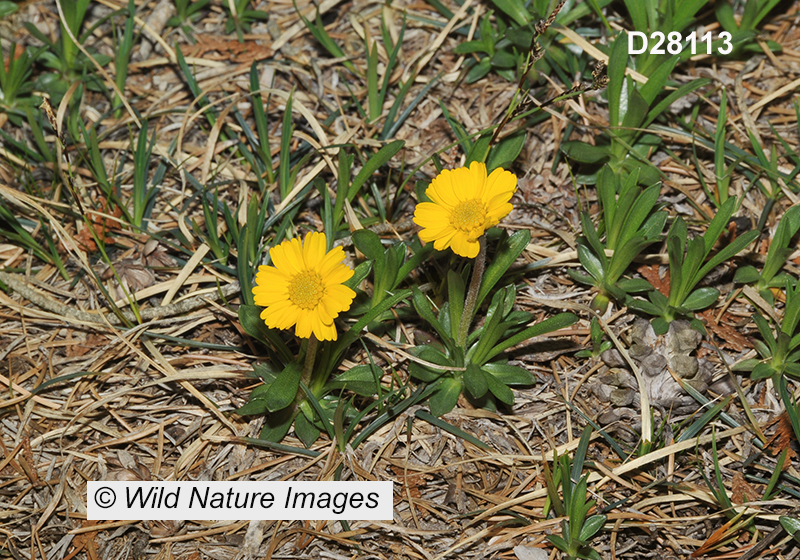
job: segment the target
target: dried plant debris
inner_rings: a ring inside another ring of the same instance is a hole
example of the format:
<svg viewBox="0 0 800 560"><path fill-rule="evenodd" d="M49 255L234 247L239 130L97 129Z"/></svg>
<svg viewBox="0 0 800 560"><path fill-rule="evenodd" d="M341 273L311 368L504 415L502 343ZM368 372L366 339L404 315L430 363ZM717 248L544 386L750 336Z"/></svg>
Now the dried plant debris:
<svg viewBox="0 0 800 560"><path fill-rule="evenodd" d="M705 359L698 359L695 355L702 341L702 335L690 326L688 321L677 320L672 322L666 335L657 336L648 320L637 319L630 329L628 354L640 369L651 405L664 410L669 409L679 414L696 411L697 403L681 386L676 377L702 394L707 392L713 376L713 366ZM610 349L600 354L603 364L592 387L594 393L601 401L610 403L614 408L600 416L601 424L616 422L625 417L639 416L628 408L638 408L638 385L623 356L617 349ZM715 394L731 392L726 382L720 382L711 389Z"/></svg>

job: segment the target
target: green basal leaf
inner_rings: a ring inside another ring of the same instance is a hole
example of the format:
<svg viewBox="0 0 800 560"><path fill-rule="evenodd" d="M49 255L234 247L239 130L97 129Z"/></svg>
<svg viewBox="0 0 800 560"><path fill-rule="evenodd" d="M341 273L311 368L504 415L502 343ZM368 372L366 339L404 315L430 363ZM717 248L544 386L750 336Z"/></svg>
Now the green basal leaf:
<svg viewBox="0 0 800 560"><path fill-rule="evenodd" d="M506 69L513 68L517 67L517 58L512 53L505 50L502 50L495 53L491 58L491 62L494 67Z"/></svg>
<svg viewBox="0 0 800 560"><path fill-rule="evenodd" d="M594 515L585 520L579 535L579 541L585 542L592 538L602 527L605 523L607 519L607 515Z"/></svg>
<svg viewBox="0 0 800 560"><path fill-rule="evenodd" d="M461 275L451 269L447 275L449 314L451 329L453 339L457 338L459 326L461 321L465 299L465 286L464 281Z"/></svg>
<svg viewBox="0 0 800 560"><path fill-rule="evenodd" d="M560 149L566 156L580 163L589 164L599 164L608 160L611 154L610 146L606 145L602 146L593 146L584 142L577 141L563 142Z"/></svg>
<svg viewBox="0 0 800 560"><path fill-rule="evenodd" d="M452 51L456 54L463 54L482 53L489 54L489 47L482 41L472 40L474 41L466 41L456 46Z"/></svg>
<svg viewBox="0 0 800 560"><path fill-rule="evenodd" d="M411 349L412 354L421 359L435 364L444 366L451 365L447 356L438 350L429 345L422 345ZM444 369L433 369L412 360L409 364L409 373L414 377L424 382L429 383L438 379L448 371Z"/></svg>
<svg viewBox="0 0 800 560"><path fill-rule="evenodd" d="M755 267L751 266L744 266L737 269L733 279L734 283L742 283L747 284L756 282L760 279L760 275L758 271Z"/></svg>
<svg viewBox="0 0 800 560"><path fill-rule="evenodd" d="M379 236L370 230L366 229L360 229L352 233L352 237L353 243L366 257L374 262L374 266L377 274L381 273L385 257L385 252Z"/></svg>
<svg viewBox="0 0 800 560"><path fill-rule="evenodd" d="M434 249L434 243L429 243L421 248L403 263L398 270L395 288L432 253Z"/></svg>
<svg viewBox="0 0 800 560"><path fill-rule="evenodd" d="M751 379L755 380L772 377L776 372L776 371L772 365L765 363L758 363L753 369L751 375Z"/></svg>
<svg viewBox="0 0 800 560"><path fill-rule="evenodd" d="M567 269L567 272L570 277L577 282L587 285L597 285L597 282L590 276L580 273L575 270L570 268L571 269Z"/></svg>
<svg viewBox="0 0 800 560"><path fill-rule="evenodd" d="M738 363L732 367L732 371L751 371L762 361L754 358L752 359L748 359Z"/></svg>
<svg viewBox="0 0 800 560"><path fill-rule="evenodd" d="M492 136L491 132L478 138L474 143L467 154L465 165L467 167L473 162L485 162L489 151Z"/></svg>
<svg viewBox="0 0 800 560"><path fill-rule="evenodd" d="M372 261L364 261L356 266L352 277L343 284L355 290L362 281L366 279L372 269Z"/></svg>
<svg viewBox="0 0 800 560"><path fill-rule="evenodd" d="M759 235L759 231L748 231L735 239L733 242L725 246L702 267L695 277L697 279L695 283L698 282L715 267L736 255L756 239Z"/></svg>
<svg viewBox="0 0 800 560"><path fill-rule="evenodd" d="M376 367L371 365L358 365L335 377L326 384L324 393L344 389L352 391L359 395L369 397L376 395L379 389L376 385L376 378L379 380L383 373Z"/></svg>
<svg viewBox="0 0 800 560"><path fill-rule="evenodd" d="M469 85L484 77L491 71L492 67L490 58L488 56L483 58L480 62L471 68L467 74L466 81Z"/></svg>
<svg viewBox="0 0 800 560"><path fill-rule="evenodd" d="M528 339L561 329L573 324L579 320L577 316L571 313L562 313L538 323L505 340L491 349L483 361L488 361L505 350Z"/></svg>
<svg viewBox="0 0 800 560"><path fill-rule="evenodd" d="M451 334L446 330L434 314L433 310L426 296L414 285L412 288L412 301L417 313L435 329L443 341L451 341Z"/></svg>
<svg viewBox="0 0 800 560"><path fill-rule="evenodd" d="M235 413L241 416L260 415L265 414L268 410L266 402L263 397L264 391L260 391L258 395L255 394L257 390L263 387L268 390L268 386L260 386L254 389L249 398L250 400L242 406L235 410Z"/></svg>
<svg viewBox="0 0 800 560"><path fill-rule="evenodd" d="M770 350L774 352L776 345L776 340L768 323L764 317L759 314L754 314L752 318L755 323L764 342L768 345Z"/></svg>
<svg viewBox="0 0 800 560"><path fill-rule="evenodd" d="M577 251L579 259L582 265L595 281L594 283L599 284L603 282L604 278L603 262L585 245L581 244L577 244Z"/></svg>
<svg viewBox="0 0 800 560"><path fill-rule="evenodd" d="M503 276L518 257L524 250L530 241L530 232L527 230L522 230L515 233L500 244L493 260L486 268L477 299L475 309L477 310L485 298L491 290Z"/></svg>
<svg viewBox="0 0 800 560"><path fill-rule="evenodd" d="M504 138L491 148L486 161L487 169L489 173L498 168L507 168L517 159L523 148L527 137L527 131L523 130L518 133L516 133ZM512 55L512 66L516 64L516 60Z"/></svg>
<svg viewBox="0 0 800 560"><path fill-rule="evenodd" d="M268 328L265 323L260 317L263 308L252 305L240 305L238 312L240 322L245 332L256 340L275 350L283 363L288 364L294 360L294 356L283 341L273 330Z"/></svg>
<svg viewBox="0 0 800 560"><path fill-rule="evenodd" d="M485 323L481 328L481 333L476 344L470 348L467 354L467 360L480 364L486 361L485 354L502 337L506 330L507 325L502 322L503 317L505 294L508 288L504 288L495 293L487 311Z"/></svg>
<svg viewBox="0 0 800 560"><path fill-rule="evenodd" d="M616 283L625 272L636 257L648 246L656 241L652 239L646 239L641 234L637 234L633 238L629 239L620 247L615 251L608 264L605 279L607 283L612 284Z"/></svg>
<svg viewBox="0 0 800 560"><path fill-rule="evenodd" d="M438 389L431 396L429 400L430 411L435 416L441 416L451 411L455 407L462 389L462 384L460 379L452 378L443 378L438 383Z"/></svg>
<svg viewBox="0 0 800 560"><path fill-rule="evenodd" d="M479 399L485 395L488 390L488 387L486 377L478 366L470 362L466 366L466 370L463 374L463 381L467 390L475 399Z"/></svg>
<svg viewBox="0 0 800 560"><path fill-rule="evenodd" d="M531 21L531 16L525 7L525 3L521 0L492 0L492 2L495 6L513 19L518 24L522 26L527 26Z"/></svg>
<svg viewBox="0 0 800 560"><path fill-rule="evenodd" d="M270 387L270 391L263 397L268 410L272 412L280 410L289 406L296 398L302 373L302 367L295 362L290 362L277 377Z"/></svg>
<svg viewBox="0 0 800 560"><path fill-rule="evenodd" d="M583 234L596 257L604 264L601 268L606 268L607 258L604 251L605 247L600 240L599 235L592 222L588 212L582 212L580 216L581 225Z"/></svg>
<svg viewBox="0 0 800 560"><path fill-rule="evenodd" d="M626 293L636 293L645 292L654 289L651 283L644 279L622 279L617 282L617 286Z"/></svg>
<svg viewBox="0 0 800 560"><path fill-rule="evenodd" d="M308 449L319 438L321 431L311 422L306 418L305 414L302 413L297 415L294 422L294 430L295 434Z"/></svg>
<svg viewBox="0 0 800 560"><path fill-rule="evenodd" d="M659 336L663 335L667 333L669 329L669 323L664 318L660 317L655 317L651 322L651 326L653 327L655 334Z"/></svg>
<svg viewBox="0 0 800 560"><path fill-rule="evenodd" d="M500 381L494 376L489 373L484 376L489 389L496 398L508 406L513 406L515 400L513 393L509 388L509 387Z"/></svg>
<svg viewBox="0 0 800 560"><path fill-rule="evenodd" d="M709 287L703 287L692 292L683 303L682 307L692 311L695 311L703 309L715 303L719 297L720 293L717 289Z"/></svg>
<svg viewBox="0 0 800 560"><path fill-rule="evenodd" d="M272 443L277 443L281 441L288 432L298 411L293 407L288 407L272 414L268 414L259 436L260 439Z"/></svg>
<svg viewBox="0 0 800 560"><path fill-rule="evenodd" d="M568 544L563 538L556 535L549 535L546 537L549 542L555 546L560 550L564 552L567 552L569 548Z"/></svg>
<svg viewBox="0 0 800 560"><path fill-rule="evenodd" d="M7 0L2 0L4 1L0 1L0 18L6 17L16 12L19 8L18 4Z"/></svg>
<svg viewBox="0 0 800 560"><path fill-rule="evenodd" d="M496 362L490 362L481 366L484 372L495 377L500 382L509 386L529 386L536 384L536 378L527 370L523 367Z"/></svg>

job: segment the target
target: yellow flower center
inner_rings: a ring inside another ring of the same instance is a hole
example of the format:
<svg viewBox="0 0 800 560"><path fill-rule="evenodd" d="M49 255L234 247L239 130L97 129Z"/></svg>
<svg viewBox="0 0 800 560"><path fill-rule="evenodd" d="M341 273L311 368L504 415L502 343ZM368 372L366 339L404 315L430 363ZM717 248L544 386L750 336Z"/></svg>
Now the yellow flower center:
<svg viewBox="0 0 800 560"><path fill-rule="evenodd" d="M450 215L450 221L452 226L457 229L466 232L470 232L478 228L484 228L487 213L487 209L484 203L479 199L472 199L460 203L453 209Z"/></svg>
<svg viewBox="0 0 800 560"><path fill-rule="evenodd" d="M289 298L293 304L303 309L312 310L316 308L324 295L325 289L321 275L312 270L306 270L297 274L290 280L288 288Z"/></svg>

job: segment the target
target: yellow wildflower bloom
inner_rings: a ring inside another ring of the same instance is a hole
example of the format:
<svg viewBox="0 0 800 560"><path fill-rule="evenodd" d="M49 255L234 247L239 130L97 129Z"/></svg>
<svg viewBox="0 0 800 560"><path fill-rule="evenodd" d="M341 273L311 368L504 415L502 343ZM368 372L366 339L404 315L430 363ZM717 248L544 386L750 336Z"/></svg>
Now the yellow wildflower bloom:
<svg viewBox="0 0 800 560"><path fill-rule="evenodd" d="M431 183L425 193L434 202L422 202L416 206L414 222L423 228L418 235L423 242L434 242L435 249L443 250L449 247L457 254L463 257L475 258L479 251L479 239L487 229L494 226L512 210L510 200L516 190L517 179L513 173L497 168L487 178L487 170L484 163L472 162L469 168L464 167L453 170L443 170Z"/></svg>
<svg viewBox="0 0 800 560"><path fill-rule="evenodd" d="M342 262L346 256L340 246L326 253L326 237L324 233L309 232L302 243L297 238L284 241L270 250L270 257L275 266L260 266L256 278L256 285L252 290L256 305L267 307L260 316L269 328L288 329L296 325L295 334L302 338L310 338L313 333L318 340L336 340L338 335L333 321L340 313L349 309L356 294L353 290L342 284L353 276L354 271Z"/></svg>

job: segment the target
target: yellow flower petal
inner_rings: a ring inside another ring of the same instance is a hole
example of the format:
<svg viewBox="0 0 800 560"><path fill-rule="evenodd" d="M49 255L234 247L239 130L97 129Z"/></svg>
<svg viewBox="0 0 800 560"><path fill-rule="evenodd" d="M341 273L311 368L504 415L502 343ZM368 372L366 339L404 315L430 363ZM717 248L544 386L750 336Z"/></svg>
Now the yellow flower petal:
<svg viewBox="0 0 800 560"><path fill-rule="evenodd" d="M296 335L306 339L313 335L320 340L336 340L337 334L334 320L340 313L350 309L356 292L341 284L355 273L343 263L346 254L340 246L326 253L326 236L322 233L310 232L302 242L298 239L287 240L269 250L274 266L259 267L253 292L255 303L265 307L260 316L269 328L288 329L294 326Z"/></svg>
<svg viewBox="0 0 800 560"><path fill-rule="evenodd" d="M304 264L309 269L314 267L325 257L326 251L326 238L324 234L316 232L309 232L305 237L302 248Z"/></svg>
<svg viewBox="0 0 800 560"><path fill-rule="evenodd" d="M449 247L458 255L470 258L477 256L479 249L479 239L487 229L499 223L514 207L509 203L516 189L516 178L514 174L498 168L488 175L485 164L473 161L469 168L464 167L453 170L443 170L431 183L426 192L432 202L420 202L415 209L414 222L423 228L419 233L420 240L427 243L434 242L435 249L443 250Z"/></svg>

